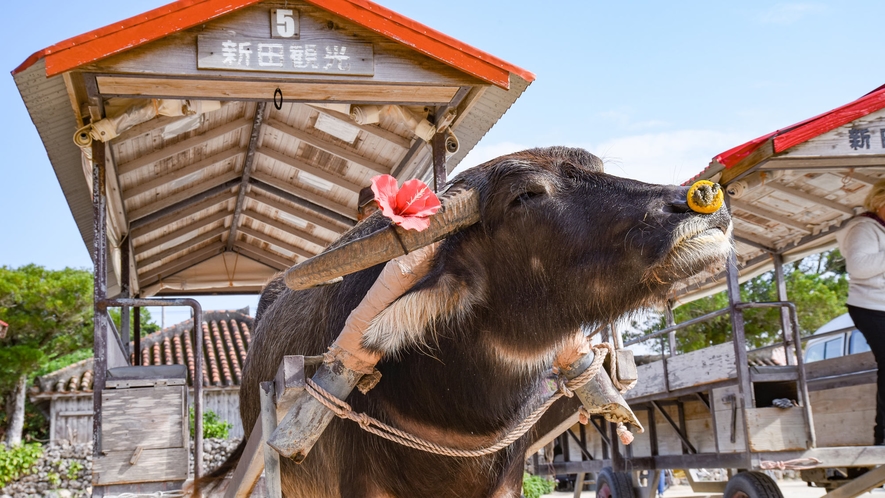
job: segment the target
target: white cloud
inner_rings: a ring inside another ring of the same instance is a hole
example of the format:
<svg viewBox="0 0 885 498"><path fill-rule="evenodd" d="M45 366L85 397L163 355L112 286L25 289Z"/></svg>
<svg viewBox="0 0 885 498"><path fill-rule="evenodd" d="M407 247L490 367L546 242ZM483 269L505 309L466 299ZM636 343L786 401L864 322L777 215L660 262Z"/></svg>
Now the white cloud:
<svg viewBox="0 0 885 498"><path fill-rule="evenodd" d="M787 25L796 22L808 14L824 10L824 6L820 4L806 3L787 3L776 5L761 14L760 19L762 23Z"/></svg>
<svg viewBox="0 0 885 498"><path fill-rule="evenodd" d="M680 130L671 132L649 133L619 137L599 143L562 144L581 147L602 158L607 172L617 176L627 177L650 183L669 184L678 184L694 176L707 167L714 155L741 143L742 135L706 130ZM529 148L533 146L510 142L478 144L456 169L456 173L499 156Z"/></svg>

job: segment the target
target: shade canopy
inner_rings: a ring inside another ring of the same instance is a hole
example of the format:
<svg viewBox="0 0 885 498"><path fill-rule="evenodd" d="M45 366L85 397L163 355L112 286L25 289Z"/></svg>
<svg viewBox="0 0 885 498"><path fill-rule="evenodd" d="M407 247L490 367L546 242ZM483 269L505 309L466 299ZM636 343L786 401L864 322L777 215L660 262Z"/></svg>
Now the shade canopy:
<svg viewBox="0 0 885 498"><path fill-rule="evenodd" d="M862 203L873 184L885 177L885 85L854 101L804 121L762 136L717 155L706 169L693 179L708 179L720 182L726 189L734 224L734 237L741 282L773 269L776 254L786 263L836 247L836 234L850 218L864 211ZM684 284L678 291L678 301L686 302L723 290L725 285L723 276L706 273Z"/></svg>
<svg viewBox="0 0 885 498"><path fill-rule="evenodd" d="M12 73L42 140L85 244L93 248L91 142L105 144L108 206L109 296L118 293L128 251L131 294L138 296L257 292L272 275L318 253L356 222L359 191L377 174L391 174L400 181L411 178L432 179L432 150L427 140L444 133L448 152L445 167L450 172L501 117L534 79L533 74L366 0L259 1L255 0L182 0L35 52Z"/></svg>

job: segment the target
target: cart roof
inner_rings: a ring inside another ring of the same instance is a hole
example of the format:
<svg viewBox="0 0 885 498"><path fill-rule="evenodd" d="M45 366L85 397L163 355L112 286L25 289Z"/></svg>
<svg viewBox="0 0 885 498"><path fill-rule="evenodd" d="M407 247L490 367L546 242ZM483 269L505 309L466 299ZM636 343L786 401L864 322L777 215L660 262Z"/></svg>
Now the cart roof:
<svg viewBox="0 0 885 498"><path fill-rule="evenodd" d="M885 85L854 101L796 124L767 134L718 154L706 169L687 183L700 179L716 180L727 189L734 223L734 238L742 282L773 268L773 255L780 255L786 263L835 247L835 235L848 219L863 211L862 203L872 184L885 176ZM723 290L725 286L723 275L712 276L708 273L686 283L678 292L678 302L686 302Z"/></svg>
<svg viewBox="0 0 885 498"><path fill-rule="evenodd" d="M43 142L87 248L93 245L90 159L71 139L79 129L105 118L124 119L127 109L188 100L191 116L160 115L141 123L124 126L119 136L107 141L108 175L109 295L119 292L121 253L124 243L133 254L131 289L140 296L258 291L273 274L317 253L355 223L358 193L376 174L389 173L400 179L430 178L432 159L428 144L416 135L414 123L451 109L457 113L450 127L461 146L446 162L450 172L535 79L533 74L367 0L182 0L58 43L33 54L13 71L14 79ZM376 124L356 124L348 115L354 105L387 106ZM220 109L201 112L199 105L222 102ZM277 89L282 95L280 109L273 103Z"/></svg>

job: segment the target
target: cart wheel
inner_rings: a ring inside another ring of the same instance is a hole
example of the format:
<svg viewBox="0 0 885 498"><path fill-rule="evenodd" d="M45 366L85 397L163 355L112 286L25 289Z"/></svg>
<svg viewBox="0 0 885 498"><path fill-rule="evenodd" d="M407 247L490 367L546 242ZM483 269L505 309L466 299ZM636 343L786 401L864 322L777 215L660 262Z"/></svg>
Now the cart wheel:
<svg viewBox="0 0 885 498"><path fill-rule="evenodd" d="M754 471L737 473L728 482L722 498L783 498L783 495L774 480L766 474Z"/></svg>
<svg viewBox="0 0 885 498"><path fill-rule="evenodd" d="M606 467L596 476L596 498L635 498L631 477L627 472L614 472L611 467Z"/></svg>

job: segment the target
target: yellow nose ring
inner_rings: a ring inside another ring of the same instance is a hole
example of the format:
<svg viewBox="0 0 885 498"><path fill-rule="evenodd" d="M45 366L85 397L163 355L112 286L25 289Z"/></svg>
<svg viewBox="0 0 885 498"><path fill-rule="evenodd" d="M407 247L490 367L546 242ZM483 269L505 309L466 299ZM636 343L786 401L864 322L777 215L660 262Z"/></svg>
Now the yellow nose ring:
<svg viewBox="0 0 885 498"><path fill-rule="evenodd" d="M707 180L699 180L692 185L687 194L687 204L695 212L706 214L714 213L722 207L724 200L724 196L723 189L717 184Z"/></svg>

